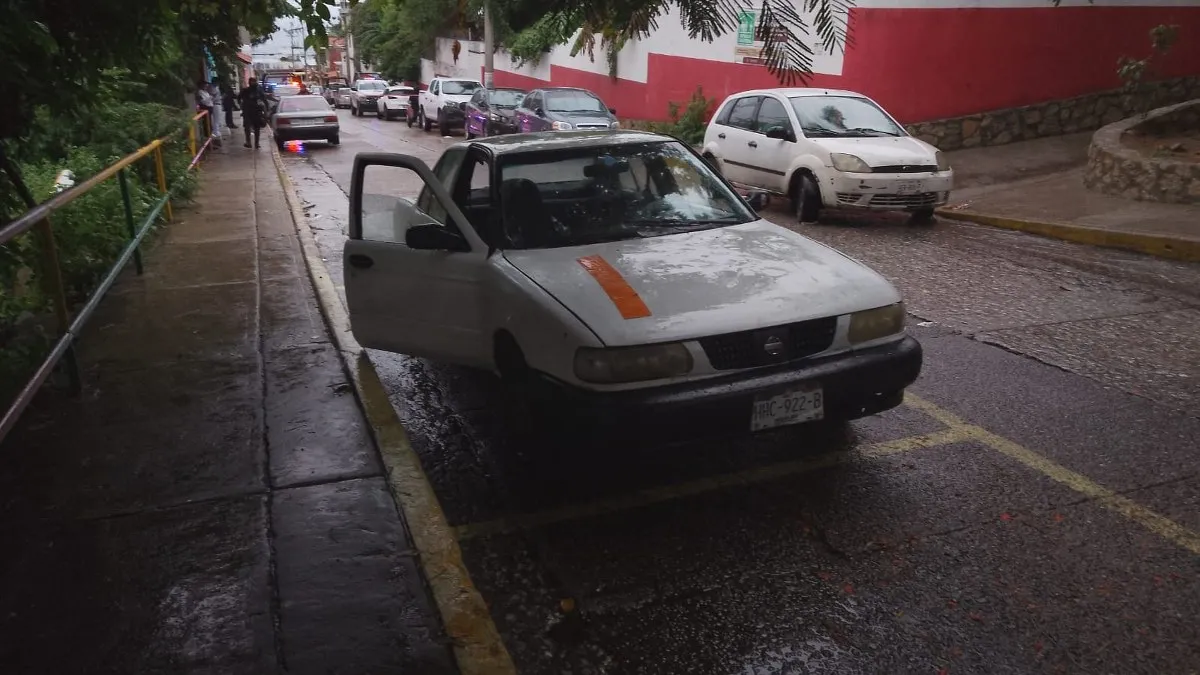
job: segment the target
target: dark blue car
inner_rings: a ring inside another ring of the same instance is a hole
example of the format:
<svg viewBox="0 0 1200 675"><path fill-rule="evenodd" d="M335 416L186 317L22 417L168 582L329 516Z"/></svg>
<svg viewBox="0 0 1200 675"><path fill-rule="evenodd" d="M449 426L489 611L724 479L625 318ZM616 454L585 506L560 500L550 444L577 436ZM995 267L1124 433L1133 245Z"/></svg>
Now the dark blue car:
<svg viewBox="0 0 1200 675"><path fill-rule="evenodd" d="M532 132L556 130L591 130L615 128L619 126L614 109L609 107L595 94L585 89L559 87L538 89L529 92L516 111L516 122L520 132Z"/></svg>

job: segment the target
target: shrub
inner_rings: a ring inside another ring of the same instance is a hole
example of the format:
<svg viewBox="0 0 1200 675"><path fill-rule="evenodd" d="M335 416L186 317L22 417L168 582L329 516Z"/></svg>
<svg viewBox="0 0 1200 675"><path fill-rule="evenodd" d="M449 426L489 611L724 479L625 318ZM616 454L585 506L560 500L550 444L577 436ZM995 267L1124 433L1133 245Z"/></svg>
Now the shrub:
<svg viewBox="0 0 1200 675"><path fill-rule="evenodd" d="M703 94L702 88L697 87L690 98L682 108L678 102L668 102L668 110L669 122L654 123L650 124L650 130L671 135L692 145L699 145L703 140L708 120L711 116L716 100L706 98Z"/></svg>

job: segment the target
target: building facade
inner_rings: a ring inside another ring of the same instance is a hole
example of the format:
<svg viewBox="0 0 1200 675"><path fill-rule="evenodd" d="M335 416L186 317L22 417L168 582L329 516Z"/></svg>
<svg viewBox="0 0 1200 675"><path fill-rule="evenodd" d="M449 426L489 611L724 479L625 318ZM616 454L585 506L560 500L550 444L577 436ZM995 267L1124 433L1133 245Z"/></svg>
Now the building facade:
<svg viewBox="0 0 1200 675"><path fill-rule="evenodd" d="M1068 98L1119 87L1116 64L1122 56L1141 58L1151 53L1149 30L1160 24L1179 25L1179 42L1156 66L1158 78L1200 75L1200 0L1065 0L1056 8L1050 0L858 0L845 18L849 43L841 50L814 43L812 86L850 89L872 96L906 124L944 119ZM502 50L495 60L497 86L580 86L597 92L626 119L665 119L669 102L685 102L699 85L709 98L721 98L736 91L777 85L777 80L756 60L758 55L753 12L746 12L741 29L710 42L690 39L673 11L659 20L659 30L646 39L628 45L618 54L615 79L603 54L571 56L567 45L556 48L535 65L515 66ZM435 59L425 62L423 81L435 75L476 75L482 68L481 45L463 40L457 59L450 56L450 39L438 40Z"/></svg>

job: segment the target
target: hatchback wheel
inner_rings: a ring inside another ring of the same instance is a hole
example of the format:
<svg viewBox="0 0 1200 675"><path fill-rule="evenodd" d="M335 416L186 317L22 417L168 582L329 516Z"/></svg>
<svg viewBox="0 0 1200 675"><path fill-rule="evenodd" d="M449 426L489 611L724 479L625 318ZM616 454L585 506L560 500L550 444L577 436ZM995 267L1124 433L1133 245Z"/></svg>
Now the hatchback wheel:
<svg viewBox="0 0 1200 675"><path fill-rule="evenodd" d="M935 223L936 221L934 208L920 208L911 212L910 223L917 225L929 225Z"/></svg>
<svg viewBox="0 0 1200 675"><path fill-rule="evenodd" d="M432 123L424 113L423 110L419 113L421 126L424 131L429 132L432 128Z"/></svg>
<svg viewBox="0 0 1200 675"><path fill-rule="evenodd" d="M821 204L819 189L812 177L807 174L801 174L793 183L792 197L793 207L797 219L800 224L815 224L818 220Z"/></svg>

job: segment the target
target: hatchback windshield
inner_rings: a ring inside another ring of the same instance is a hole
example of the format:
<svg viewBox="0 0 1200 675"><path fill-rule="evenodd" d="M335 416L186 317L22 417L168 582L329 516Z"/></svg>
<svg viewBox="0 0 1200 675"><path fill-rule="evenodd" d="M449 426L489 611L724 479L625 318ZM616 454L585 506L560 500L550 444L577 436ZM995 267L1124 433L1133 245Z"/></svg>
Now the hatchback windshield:
<svg viewBox="0 0 1200 675"><path fill-rule="evenodd" d="M501 159L499 171L502 221L508 246L515 249L549 248L673 234L749 222L757 218L740 199L712 174L708 166L679 142L668 142L588 147L567 151L530 152Z"/></svg>
<svg viewBox="0 0 1200 675"><path fill-rule="evenodd" d="M286 112L309 111L329 111L329 105L323 97L315 96L293 96L281 101L279 107L278 111L282 113Z"/></svg>
<svg viewBox="0 0 1200 675"><path fill-rule="evenodd" d="M599 99L585 92L575 91L557 91L546 93L546 110L557 112L587 112L608 113L607 109Z"/></svg>
<svg viewBox="0 0 1200 675"><path fill-rule="evenodd" d="M831 137L905 136L906 132L892 121L878 106L865 98L849 96L804 96L790 99L805 136L812 138Z"/></svg>
<svg viewBox="0 0 1200 675"><path fill-rule="evenodd" d="M525 96L525 92L518 90L513 90L499 89L490 92L488 100L493 106L504 108L515 108L522 102Z"/></svg>
<svg viewBox="0 0 1200 675"><path fill-rule="evenodd" d="M362 82L357 85L358 91L362 92L371 91L382 91L386 89L386 84L381 81L365 81L367 82Z"/></svg>
<svg viewBox="0 0 1200 675"><path fill-rule="evenodd" d="M481 86L479 83L470 81L452 80L447 80L442 83L441 93L449 95L455 95L468 94L472 93Z"/></svg>

